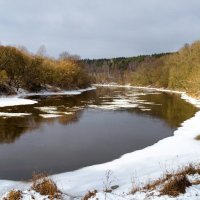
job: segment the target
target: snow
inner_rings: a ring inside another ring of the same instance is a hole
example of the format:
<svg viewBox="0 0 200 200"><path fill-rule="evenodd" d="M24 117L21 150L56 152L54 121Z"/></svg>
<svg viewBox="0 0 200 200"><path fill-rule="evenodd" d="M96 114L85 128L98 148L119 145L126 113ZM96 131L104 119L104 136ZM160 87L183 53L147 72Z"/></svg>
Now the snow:
<svg viewBox="0 0 200 200"><path fill-rule="evenodd" d="M104 102L104 104L102 105L90 105L87 107L93 108L97 108L107 110L116 110L122 108L133 108L138 107L138 103L137 105L134 100L134 102L132 102L126 99L114 99L113 102Z"/></svg>
<svg viewBox="0 0 200 200"><path fill-rule="evenodd" d="M30 113L12 113L0 112L0 117L7 117L5 118L10 117L25 117L23 116L33 115Z"/></svg>
<svg viewBox="0 0 200 200"><path fill-rule="evenodd" d="M94 90L97 88L95 87L91 87L83 89L71 90L65 90L57 92L49 92L45 91L36 93L31 93L25 92L20 94L20 96L25 96L23 97L30 96L46 96L61 95L79 95L84 92Z"/></svg>
<svg viewBox="0 0 200 200"><path fill-rule="evenodd" d="M14 106L23 105L28 105L35 104L38 102L33 100L20 98L18 96L14 96L10 97L10 96L8 97L0 97L0 107Z"/></svg>
<svg viewBox="0 0 200 200"><path fill-rule="evenodd" d="M57 111L57 107L53 106L47 106L45 107L34 107L34 108L39 110L48 114L58 114L61 112Z"/></svg>
<svg viewBox="0 0 200 200"><path fill-rule="evenodd" d="M139 192L134 195L124 195L126 194L121 195L113 193L107 195L106 199L109 200L199 200L200 198L200 185L194 185L186 189L186 193L185 194L181 194L177 197L171 197L164 195L166 196L159 196L159 194L156 194L156 191L154 196L153 194L155 192L151 192L153 191L147 193L145 192ZM96 198L91 198L90 200L102 199L103 200L105 199L105 194L103 193L99 193L94 197Z"/></svg>
<svg viewBox="0 0 200 200"><path fill-rule="evenodd" d="M48 196L46 195L41 195L38 193L32 190L24 190L21 194L21 199L26 200L28 200L37 199L35 200L39 199L43 200L48 199ZM2 199L7 197L8 196L8 192L6 193L2 196ZM17 191L16 189L12 191Z"/></svg>
<svg viewBox="0 0 200 200"><path fill-rule="evenodd" d="M92 101L90 105L87 106L90 108L106 110L116 110L127 109L136 108L136 107L142 110L143 111L150 111L151 109L144 106L147 105L159 105L161 104L156 104L152 102L148 102L144 100L140 100L139 97L140 96L146 95L149 94L159 94L157 93L146 92L141 92L129 91L131 92L127 92L124 96L123 94L119 95L112 96L112 97L109 96L103 97L100 98L103 99L103 100L100 105L93 104L93 102ZM111 99L113 100L111 102L110 98Z"/></svg>
<svg viewBox="0 0 200 200"><path fill-rule="evenodd" d="M181 96L181 98L190 103L195 105L196 107L200 108L200 100L198 100L189 96L185 93L182 93Z"/></svg>
<svg viewBox="0 0 200 200"><path fill-rule="evenodd" d="M71 115L75 112L62 112L57 110L58 108L54 106L47 106L45 107L34 107L34 108L39 110L45 113L46 114L40 114L39 116L43 117L44 118L56 118L61 117L65 115ZM78 110L77 109L76 107L71 107L73 108L68 108L66 109L71 109L76 110L74 109Z"/></svg>
<svg viewBox="0 0 200 200"><path fill-rule="evenodd" d="M62 115L52 114L40 114L41 117L46 118L53 118L62 117Z"/></svg>
<svg viewBox="0 0 200 200"><path fill-rule="evenodd" d="M41 96L46 95L44 96L59 95L78 95L82 93L88 91L97 89L94 87L90 87L90 88L75 90L69 90L58 92L44 92L46 91L39 93L29 93L25 91L20 91L18 95L10 96L4 96L0 97L0 107L14 106L25 105L29 105L38 103L38 102L33 100L27 99L25 99L25 97L32 96Z"/></svg>
<svg viewBox="0 0 200 200"><path fill-rule="evenodd" d="M194 117L184 122L181 127L176 130L174 136L166 138L151 146L144 149L127 154L116 160L106 163L98 165L87 167L73 172L69 172L53 176L53 177L57 182L59 187L66 191L70 192L75 195L76 194L83 195L86 191L90 190L95 189L102 191L103 185L102 180L105 176L105 172L108 170L111 170L117 179L114 184L121 186L116 190L120 193L129 192L131 188L131 178L135 173L138 179L145 181L149 180L149 178L154 178L158 177L167 169L175 169L179 167L184 164L188 164L190 162L196 162L200 161L200 145L198 141L194 140L194 137L198 135L200 132L199 122L200 118L200 111Z"/></svg>
<svg viewBox="0 0 200 200"><path fill-rule="evenodd" d="M112 84L94 84L95 87L113 87L120 88L118 87L125 88L131 88L140 89L152 91L164 92L175 93L179 94L183 94L185 92L180 91L167 89L163 88L149 87L138 86L134 86L127 84L129 85L119 85L114 83Z"/></svg>
<svg viewBox="0 0 200 200"><path fill-rule="evenodd" d="M105 175L108 170L112 172L108 182L109 184L120 186L112 193L107 195L106 199L116 199L120 200L129 199L142 200L146 199L163 200L167 199L176 200L188 200L192 199L195 200L200 199L200 185L192 186L187 189L186 193L174 198L166 196L159 196L151 195L147 192L138 192L134 195L130 195L133 181L137 185L143 184L149 181L149 179L154 180L159 177L167 170L175 170L184 165L190 163L200 163L200 142L194 139L198 135L200 134L200 128L199 124L200 118L200 110L195 115L195 116L187 120L175 131L173 136L164 139L151 146L145 148L131 153L126 154L119 158L110 162L87 167L71 172L54 175L51 177L57 184L57 185L62 192L69 194L72 196L84 196L89 190L91 191L95 189L98 191L97 195L94 199L99 198L100 200L105 198L105 194L103 191L105 188ZM24 192L28 184L23 185L22 182L2 181L3 187L0 188L0 195L5 194L8 190L12 189L21 188ZM180 93L183 99L198 106L200 105L199 101L192 98L181 92L164 90L166 92L173 92ZM42 199L42 197L38 195L37 199ZM120 104L125 102L116 102ZM28 199L26 196L22 199ZM67 196L65 199L69 199ZM162 90L156 90L159 91L164 91Z"/></svg>

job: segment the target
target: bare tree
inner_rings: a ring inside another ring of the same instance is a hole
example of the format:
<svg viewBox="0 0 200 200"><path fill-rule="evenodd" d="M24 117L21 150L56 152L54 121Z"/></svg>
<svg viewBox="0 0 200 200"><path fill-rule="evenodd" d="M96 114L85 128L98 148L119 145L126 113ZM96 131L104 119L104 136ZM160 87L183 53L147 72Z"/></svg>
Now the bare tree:
<svg viewBox="0 0 200 200"><path fill-rule="evenodd" d="M32 55L31 54L28 49L24 46L22 45L17 46L17 48L22 52L26 54Z"/></svg>
<svg viewBox="0 0 200 200"><path fill-rule="evenodd" d="M38 50L36 54L43 57L47 56L47 51L45 45L41 45Z"/></svg>
<svg viewBox="0 0 200 200"><path fill-rule="evenodd" d="M70 52L64 51L63 52L59 54L59 59L61 59L61 60L69 58L70 54L68 53Z"/></svg>
<svg viewBox="0 0 200 200"><path fill-rule="evenodd" d="M63 52L59 54L59 59L62 60L68 59L75 60L80 60L81 58L79 55L73 54L68 53L70 52L64 51Z"/></svg>

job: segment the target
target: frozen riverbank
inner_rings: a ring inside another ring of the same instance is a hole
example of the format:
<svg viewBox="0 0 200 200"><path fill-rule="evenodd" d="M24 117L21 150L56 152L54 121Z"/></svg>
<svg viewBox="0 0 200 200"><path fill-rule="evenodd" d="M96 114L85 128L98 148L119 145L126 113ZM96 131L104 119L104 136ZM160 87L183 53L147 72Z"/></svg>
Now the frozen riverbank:
<svg viewBox="0 0 200 200"><path fill-rule="evenodd" d="M38 102L30 99L26 99L26 97L35 96L44 96L61 95L78 95L82 93L88 91L96 89L94 88L96 87L91 87L89 88L76 90L72 90L57 92L45 92L47 91L36 93L30 93L23 91L17 95L11 96L0 96L0 107L16 106L21 105L28 105L35 104Z"/></svg>

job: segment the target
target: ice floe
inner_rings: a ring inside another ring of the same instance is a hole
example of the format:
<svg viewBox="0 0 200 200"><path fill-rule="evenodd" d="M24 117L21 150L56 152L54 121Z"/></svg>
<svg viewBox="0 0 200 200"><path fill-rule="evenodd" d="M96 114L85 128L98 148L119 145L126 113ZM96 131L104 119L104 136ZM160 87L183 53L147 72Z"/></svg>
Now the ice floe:
<svg viewBox="0 0 200 200"><path fill-rule="evenodd" d="M31 115L31 113L10 113L4 112L0 112L0 117L7 117L5 118L10 117L22 117Z"/></svg>
<svg viewBox="0 0 200 200"><path fill-rule="evenodd" d="M20 98L16 96L13 97L0 97L0 107L16 106L23 105L28 105L35 104L38 102L33 100Z"/></svg>
<svg viewBox="0 0 200 200"><path fill-rule="evenodd" d="M52 114L40 114L39 116L43 117L44 118L53 118L62 117L62 115Z"/></svg>
<svg viewBox="0 0 200 200"><path fill-rule="evenodd" d="M79 95L84 92L94 90L97 88L95 87L91 87L83 89L71 90L65 90L57 92L48 92L46 91L34 93L30 93L26 92L27 93L22 93L19 95L24 97L29 96L46 96L61 95Z"/></svg>

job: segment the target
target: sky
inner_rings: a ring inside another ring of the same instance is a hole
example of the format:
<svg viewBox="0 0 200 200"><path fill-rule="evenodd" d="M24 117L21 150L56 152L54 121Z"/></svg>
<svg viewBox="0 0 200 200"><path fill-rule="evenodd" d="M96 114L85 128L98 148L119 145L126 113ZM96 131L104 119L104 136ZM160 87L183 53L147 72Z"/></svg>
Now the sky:
<svg viewBox="0 0 200 200"><path fill-rule="evenodd" d="M0 40L1 44L6 45L24 46L34 53L38 50L41 45L45 45L49 56L57 57L61 52L66 51L72 54L77 54L84 58L103 58L136 56L136 55L175 51L179 49L186 43L190 43L200 39L200 0L0 0Z"/></svg>

